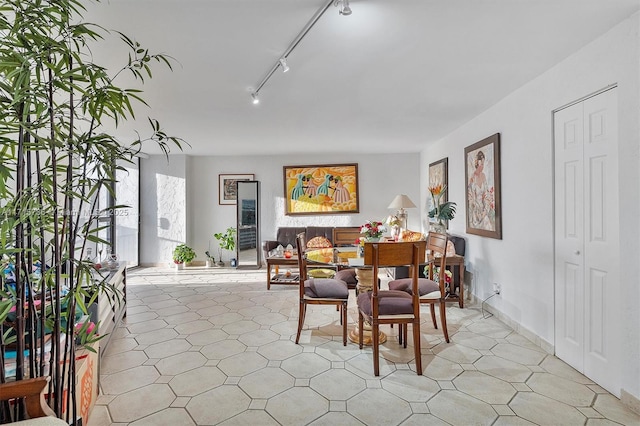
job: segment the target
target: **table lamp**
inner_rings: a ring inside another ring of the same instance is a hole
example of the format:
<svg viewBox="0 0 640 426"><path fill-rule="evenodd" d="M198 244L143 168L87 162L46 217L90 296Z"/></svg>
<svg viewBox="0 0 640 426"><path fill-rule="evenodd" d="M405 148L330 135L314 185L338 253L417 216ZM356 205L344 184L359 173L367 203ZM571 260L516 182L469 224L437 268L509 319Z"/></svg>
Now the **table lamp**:
<svg viewBox="0 0 640 426"><path fill-rule="evenodd" d="M388 207L390 209L398 209L396 215L401 222L400 229L407 229L407 212L404 210L407 208L415 208L416 206L410 199L407 195L403 194L398 194L393 200Z"/></svg>

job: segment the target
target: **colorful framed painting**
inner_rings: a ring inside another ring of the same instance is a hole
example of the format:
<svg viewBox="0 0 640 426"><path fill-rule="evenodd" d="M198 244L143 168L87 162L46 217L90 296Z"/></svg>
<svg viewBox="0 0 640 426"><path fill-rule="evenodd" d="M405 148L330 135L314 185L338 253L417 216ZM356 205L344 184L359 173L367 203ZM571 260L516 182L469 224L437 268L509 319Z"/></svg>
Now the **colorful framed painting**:
<svg viewBox="0 0 640 426"><path fill-rule="evenodd" d="M465 148L465 181L467 186L466 207L466 232L491 238L502 239L502 231L501 226L502 218L501 214L500 181L500 134L497 133Z"/></svg>
<svg viewBox="0 0 640 426"><path fill-rule="evenodd" d="M236 182L241 180L243 181L254 180L254 174L219 174L219 205L236 205L237 195L237 187Z"/></svg>
<svg viewBox="0 0 640 426"><path fill-rule="evenodd" d="M288 166L283 166L283 177L285 201L285 215L307 215L328 214L359 213L358 184L358 164L348 164L318 165Z"/></svg>
<svg viewBox="0 0 640 426"><path fill-rule="evenodd" d="M440 202L444 203L448 201L448 158L444 158L429 164L428 171L428 189L429 193L427 195L427 212L432 211L435 207L434 200L430 192L430 188L440 187L445 189ZM430 223L435 223L439 220L435 218L428 218Z"/></svg>

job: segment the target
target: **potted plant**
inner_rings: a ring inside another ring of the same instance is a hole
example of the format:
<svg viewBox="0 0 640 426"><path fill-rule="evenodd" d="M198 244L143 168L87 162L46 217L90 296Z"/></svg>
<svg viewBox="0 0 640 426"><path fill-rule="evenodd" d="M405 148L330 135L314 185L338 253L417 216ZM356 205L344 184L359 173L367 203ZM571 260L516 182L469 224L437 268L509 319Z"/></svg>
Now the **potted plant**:
<svg viewBox="0 0 640 426"><path fill-rule="evenodd" d="M219 261L217 265L224 266L224 262L222 259L222 250L227 250L233 252L235 249L235 244L236 228L232 227L228 227L225 233L215 233L214 236L219 242ZM230 260L234 263L235 258Z"/></svg>
<svg viewBox="0 0 640 426"><path fill-rule="evenodd" d="M207 258L206 262L206 266L208 267L213 267L215 264L215 259L211 254L209 250L205 251L205 253Z"/></svg>
<svg viewBox="0 0 640 426"><path fill-rule="evenodd" d="M180 244L174 249L173 254L173 262L177 265L178 269L182 269L183 265L190 262L195 259L196 255L195 251L190 247L185 244Z"/></svg>

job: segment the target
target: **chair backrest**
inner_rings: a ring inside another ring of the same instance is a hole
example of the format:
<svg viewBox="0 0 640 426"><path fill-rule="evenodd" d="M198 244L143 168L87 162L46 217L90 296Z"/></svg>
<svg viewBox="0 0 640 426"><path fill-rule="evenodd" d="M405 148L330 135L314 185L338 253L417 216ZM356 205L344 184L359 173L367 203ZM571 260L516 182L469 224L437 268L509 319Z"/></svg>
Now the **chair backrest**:
<svg viewBox="0 0 640 426"><path fill-rule="evenodd" d="M445 281L446 253L448 238L446 234L430 232L427 237L426 248L429 253L429 259L433 259L433 265L439 269L438 279L441 292L444 294ZM429 275L429 279L433 279L434 268L430 268Z"/></svg>
<svg viewBox="0 0 640 426"><path fill-rule="evenodd" d="M296 235L296 244L298 260L300 286L301 290L301 296L304 292L304 282L307 278L307 270L306 247L306 233L302 232Z"/></svg>
<svg viewBox="0 0 640 426"><path fill-rule="evenodd" d="M410 277L415 278L413 285L417 288L413 289L414 295L418 295L417 286L417 281L420 264L424 262L427 242L423 240L422 241L406 242L385 242L365 243L364 256L364 265L373 265L373 272L374 280L378 275L378 267L384 267L409 266ZM375 284L372 288L375 296L378 290Z"/></svg>

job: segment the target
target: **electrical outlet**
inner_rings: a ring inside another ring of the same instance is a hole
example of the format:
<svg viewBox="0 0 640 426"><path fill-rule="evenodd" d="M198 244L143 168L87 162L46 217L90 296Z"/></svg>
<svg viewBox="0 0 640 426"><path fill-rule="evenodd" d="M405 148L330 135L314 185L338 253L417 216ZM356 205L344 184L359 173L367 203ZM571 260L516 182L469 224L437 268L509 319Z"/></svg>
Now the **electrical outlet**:
<svg viewBox="0 0 640 426"><path fill-rule="evenodd" d="M493 290L495 294L500 294L501 288L500 284L496 283L493 283Z"/></svg>

